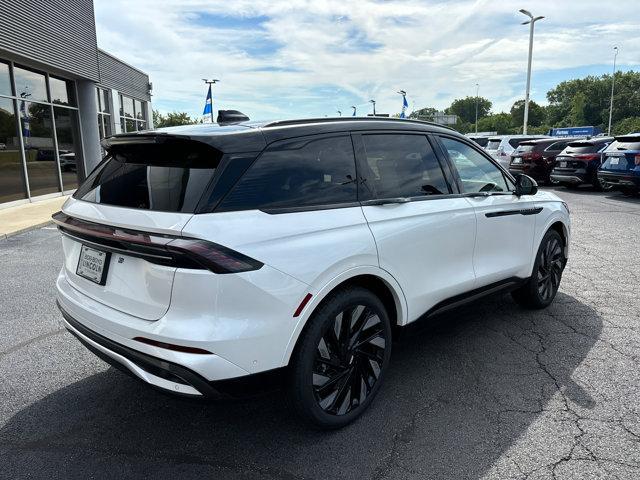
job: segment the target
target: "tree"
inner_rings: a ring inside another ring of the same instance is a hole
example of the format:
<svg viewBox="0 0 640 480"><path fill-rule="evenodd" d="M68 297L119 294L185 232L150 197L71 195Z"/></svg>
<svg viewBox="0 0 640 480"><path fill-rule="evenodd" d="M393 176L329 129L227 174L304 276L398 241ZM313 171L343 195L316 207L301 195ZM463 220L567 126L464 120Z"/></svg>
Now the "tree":
<svg viewBox="0 0 640 480"><path fill-rule="evenodd" d="M491 109L492 104L488 99L481 97L469 97L461 99L457 99L452 102L451 106L444 110L446 114L454 114L458 116L461 122L475 124L476 100L477 98L478 112L478 119L482 118L488 115Z"/></svg>
<svg viewBox="0 0 640 480"><path fill-rule="evenodd" d="M612 125L612 135L623 135L631 133L636 133L640 132L640 117L635 116L635 117L626 118Z"/></svg>
<svg viewBox="0 0 640 480"><path fill-rule="evenodd" d="M157 128L169 127L173 126L188 125L196 123L200 123L188 116L186 112L171 112L164 115L157 110L153 110L153 119L154 127Z"/></svg>
<svg viewBox="0 0 640 480"><path fill-rule="evenodd" d="M591 76L562 82L548 92L547 97L549 105L546 109L546 123L558 127L585 125L591 125L607 129L608 123L612 75L603 75L599 77ZM615 76L615 86L613 116L613 123L635 116L640 110L640 72L628 71L630 72L617 72Z"/></svg>
<svg viewBox="0 0 640 480"><path fill-rule="evenodd" d="M529 105L528 126L538 127L545 121L545 108L541 106L534 101L530 100ZM510 109L510 113L512 120L512 125L515 127L519 127L523 126L524 120L524 110L525 100L517 100Z"/></svg>
<svg viewBox="0 0 640 480"><path fill-rule="evenodd" d="M421 109L414 111L409 114L408 118L413 119L428 120L432 120L438 110L432 107L426 107Z"/></svg>
<svg viewBox="0 0 640 480"><path fill-rule="evenodd" d="M516 129L512 125L512 118L510 114L506 113L499 113L486 116L478 120L478 131L494 131L498 134L507 134L516 133Z"/></svg>

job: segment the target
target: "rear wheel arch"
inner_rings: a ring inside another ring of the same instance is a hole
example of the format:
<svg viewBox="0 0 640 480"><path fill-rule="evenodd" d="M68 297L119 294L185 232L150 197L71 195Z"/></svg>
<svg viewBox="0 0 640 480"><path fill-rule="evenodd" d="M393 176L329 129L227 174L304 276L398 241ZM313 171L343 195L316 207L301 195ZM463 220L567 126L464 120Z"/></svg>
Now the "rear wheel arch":
<svg viewBox="0 0 640 480"><path fill-rule="evenodd" d="M282 365L284 366L288 364L311 317L323 304L337 292L353 287L365 288L373 293L381 300L388 314L395 336L395 328L405 324L407 320L407 310L404 295L399 285L392 276L382 270L378 272L353 272L349 276L341 275L321 289L308 307L303 310L303 318L301 318L299 326L291 337L283 358Z"/></svg>

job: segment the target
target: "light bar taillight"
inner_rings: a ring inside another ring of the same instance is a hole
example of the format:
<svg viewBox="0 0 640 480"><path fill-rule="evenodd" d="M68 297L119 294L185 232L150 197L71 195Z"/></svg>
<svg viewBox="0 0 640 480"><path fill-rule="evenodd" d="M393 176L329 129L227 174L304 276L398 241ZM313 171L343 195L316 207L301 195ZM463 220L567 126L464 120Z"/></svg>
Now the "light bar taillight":
<svg viewBox="0 0 640 480"><path fill-rule="evenodd" d="M599 155L597 154L578 154L573 157L580 160L595 160L599 158Z"/></svg>
<svg viewBox="0 0 640 480"><path fill-rule="evenodd" d="M62 232L78 238L79 241L85 240L93 243L97 243L106 250L124 253L143 258L151 262L185 268L204 268L218 274L237 273L261 269L263 263L233 250L218 244L201 239L189 238L126 229L87 221L72 217L62 212L57 212L51 217Z"/></svg>

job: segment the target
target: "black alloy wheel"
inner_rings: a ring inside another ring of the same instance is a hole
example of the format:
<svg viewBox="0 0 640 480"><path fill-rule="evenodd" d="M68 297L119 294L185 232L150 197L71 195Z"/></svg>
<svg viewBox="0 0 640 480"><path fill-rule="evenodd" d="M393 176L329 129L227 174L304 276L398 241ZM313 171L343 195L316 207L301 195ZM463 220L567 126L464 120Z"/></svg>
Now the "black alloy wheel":
<svg viewBox="0 0 640 480"><path fill-rule="evenodd" d="M333 429L343 427L354 420L367 409L381 387L390 360L392 341L391 323L387 310L382 302L371 290L358 286L351 286L339 290L331 294L318 306L309 319L299 339L289 363L289 392L292 407L301 419L321 429Z"/></svg>
<svg viewBox="0 0 640 480"><path fill-rule="evenodd" d="M560 285L560 281L564 264L561 241L555 237L551 237L543 247L537 273L538 291L541 299L545 302L549 301L555 294Z"/></svg>
<svg viewBox="0 0 640 480"><path fill-rule="evenodd" d="M512 292L512 296L516 302L525 307L535 309L545 308L553 301L559 288L563 271L566 264L563 239L557 231L549 230L542 239L537 254L531 277L520 287Z"/></svg>
<svg viewBox="0 0 640 480"><path fill-rule="evenodd" d="M385 350L387 343L382 322L378 314L365 305L355 305L339 313L327 327L318 343L313 368L313 387L316 400L323 411L333 415L343 415L362 405L371 392L380 375L385 358Z"/></svg>

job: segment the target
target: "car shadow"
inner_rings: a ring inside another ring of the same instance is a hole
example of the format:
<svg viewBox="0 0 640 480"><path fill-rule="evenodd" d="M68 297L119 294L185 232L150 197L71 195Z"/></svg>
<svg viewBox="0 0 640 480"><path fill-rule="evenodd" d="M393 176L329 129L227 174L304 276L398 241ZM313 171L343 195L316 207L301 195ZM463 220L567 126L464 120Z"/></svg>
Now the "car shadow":
<svg viewBox="0 0 640 480"><path fill-rule="evenodd" d="M575 369L583 362L602 331L602 320L594 310L573 297L560 293L551 307L542 311L523 311L507 296L500 296L448 314L434 324L413 329L396 342L385 384L369 411L355 423L339 431L321 432L311 430L295 421L280 391L257 399L222 403L200 403L164 395L112 368L59 389L15 414L0 431L0 457L4 456L3 474L12 479L29 474L30 478L204 477L229 479L288 478L479 478L488 471L545 411L592 408L595 402L573 377Z"/></svg>

